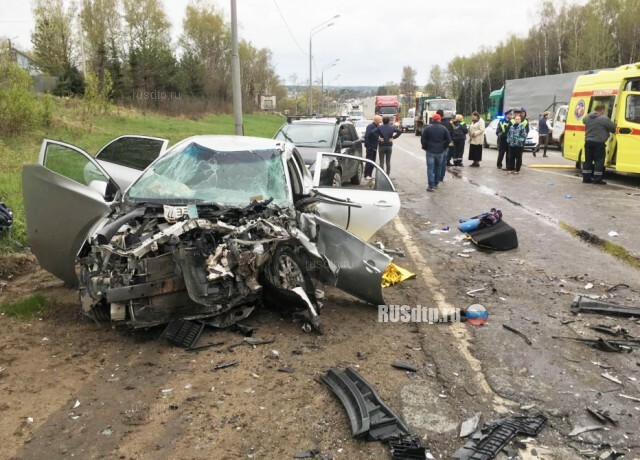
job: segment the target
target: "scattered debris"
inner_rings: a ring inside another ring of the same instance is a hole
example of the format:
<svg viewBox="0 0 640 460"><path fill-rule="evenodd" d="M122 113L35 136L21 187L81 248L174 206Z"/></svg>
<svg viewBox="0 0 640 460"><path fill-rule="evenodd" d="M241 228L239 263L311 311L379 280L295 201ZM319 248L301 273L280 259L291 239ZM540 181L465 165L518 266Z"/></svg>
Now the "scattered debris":
<svg viewBox="0 0 640 460"><path fill-rule="evenodd" d="M205 324L201 321L194 321L182 319L180 319L169 322L160 337L178 346L189 349L195 346L204 328Z"/></svg>
<svg viewBox="0 0 640 460"><path fill-rule="evenodd" d="M228 362L222 362L218 364L214 367L214 370L218 370L230 367L235 366L238 364L238 361L232 361Z"/></svg>
<svg viewBox="0 0 640 460"><path fill-rule="evenodd" d="M595 286L591 283L587 283L584 287L584 289L588 290L593 288Z"/></svg>
<svg viewBox="0 0 640 460"><path fill-rule="evenodd" d="M113 430L111 426L108 426L100 433L105 436L110 436L113 434Z"/></svg>
<svg viewBox="0 0 640 460"><path fill-rule="evenodd" d="M471 256L467 254L459 253L457 255L464 258L470 258Z"/></svg>
<svg viewBox="0 0 640 460"><path fill-rule="evenodd" d="M0 368L0 374L2 374L6 369L7 368L1 367Z"/></svg>
<svg viewBox="0 0 640 460"><path fill-rule="evenodd" d="M589 426L577 427L572 430L567 436L572 437L577 436L583 433L591 431L600 430L604 428L603 426L599 425L591 425Z"/></svg>
<svg viewBox="0 0 640 460"><path fill-rule="evenodd" d="M418 372L419 368L407 362L396 361L390 364L395 368L411 372Z"/></svg>
<svg viewBox="0 0 640 460"><path fill-rule="evenodd" d="M332 368L320 378L339 399L347 412L351 425L353 436L374 440L384 441L389 443L393 459L402 459L425 458L427 454L426 449L421 444L420 438L412 435L402 420L381 401L373 386L352 368L348 367L344 370Z"/></svg>
<svg viewBox="0 0 640 460"><path fill-rule="evenodd" d="M27 421L28 424L30 424L34 422L34 419L31 417L27 417L26 421Z"/></svg>
<svg viewBox="0 0 640 460"><path fill-rule="evenodd" d="M618 394L618 396L619 396L626 399L632 400L638 402L640 402L640 398L638 398L622 394Z"/></svg>
<svg viewBox="0 0 640 460"><path fill-rule="evenodd" d="M610 231L608 234L609 237L617 237L619 236L618 232L614 231Z"/></svg>
<svg viewBox="0 0 640 460"><path fill-rule="evenodd" d="M631 307L626 307L606 302L588 299L579 295L574 297L571 306L571 311L574 313L593 313L609 315L631 316L640 317L640 309Z"/></svg>
<svg viewBox="0 0 640 460"><path fill-rule="evenodd" d="M295 372L294 368L290 367L282 367L277 369L278 372L289 373L293 373Z"/></svg>
<svg viewBox="0 0 640 460"><path fill-rule="evenodd" d="M315 458L322 460L332 460L333 456L329 454L323 455L319 449L313 449L309 450L305 450L297 452L293 457L294 459Z"/></svg>
<svg viewBox="0 0 640 460"><path fill-rule="evenodd" d="M481 413L476 413L474 416L468 419L461 424L460 432L459 437L466 437L476 431L481 417Z"/></svg>
<svg viewBox="0 0 640 460"><path fill-rule="evenodd" d="M607 292L611 292L617 290L618 287L624 287L628 289L630 288L630 286L624 283L619 283L606 289Z"/></svg>
<svg viewBox="0 0 640 460"><path fill-rule="evenodd" d="M186 350L184 351L191 352L198 352L208 348L222 345L226 342L222 341L219 341L221 342L213 342L206 344L194 347L186 348Z"/></svg>
<svg viewBox="0 0 640 460"><path fill-rule="evenodd" d="M601 338L595 339L587 339L571 337L557 336L552 336L552 338L557 339L571 340L585 343L599 350L607 352L624 352L629 353L632 351L632 347L640 347L640 342L631 340L605 340Z"/></svg>
<svg viewBox="0 0 640 460"><path fill-rule="evenodd" d="M608 373L604 372L606 373L601 374L601 376L611 381L620 385L622 385L622 382L618 379Z"/></svg>
<svg viewBox="0 0 640 460"><path fill-rule="evenodd" d="M536 405L535 403L531 403L533 404L524 405L520 406L520 410L528 410L532 409L537 406Z"/></svg>
<svg viewBox="0 0 640 460"><path fill-rule="evenodd" d="M541 430L547 419L542 415L535 416L508 417L500 419L487 423L480 429L474 432L467 443L456 451L454 455L454 459L459 460L491 460L518 434L530 436L536 436Z"/></svg>
<svg viewBox="0 0 640 460"><path fill-rule="evenodd" d="M528 345L532 345L532 342L526 335L519 331L505 324L503 324L503 328L512 332L518 335L523 338Z"/></svg>
<svg viewBox="0 0 640 460"><path fill-rule="evenodd" d="M617 426L618 422L610 416L609 412L605 410L596 409L592 409L586 406L586 409L590 415L591 415L598 421L603 424L610 423Z"/></svg>
<svg viewBox="0 0 640 460"><path fill-rule="evenodd" d="M173 390L173 388L169 388L171 389L162 389L161 392L162 395L165 396L169 395Z"/></svg>
<svg viewBox="0 0 640 460"><path fill-rule="evenodd" d="M234 344L229 345L228 348L229 351L233 351L233 349L244 344L251 345L254 349L257 345L268 344L275 342L275 337L268 339L262 339L251 337L245 337L241 342Z"/></svg>
<svg viewBox="0 0 640 460"><path fill-rule="evenodd" d="M473 294L480 292L485 291L485 289L484 287L482 288L471 290L466 292L466 295L470 297L475 297L475 295Z"/></svg>
<svg viewBox="0 0 640 460"><path fill-rule="evenodd" d="M572 198L572 195L568 194L567 195L566 193L565 198L570 199Z"/></svg>
<svg viewBox="0 0 640 460"><path fill-rule="evenodd" d="M278 359L280 358L280 354L278 350L276 350L272 349L266 357L269 359Z"/></svg>
<svg viewBox="0 0 640 460"><path fill-rule="evenodd" d="M78 408L81 404L79 400L76 400L76 401L72 407L72 409L74 409Z"/></svg>
<svg viewBox="0 0 640 460"><path fill-rule="evenodd" d="M409 279L413 279L417 276L415 274L407 270L392 263L389 263L382 277L382 287L384 288L398 283Z"/></svg>

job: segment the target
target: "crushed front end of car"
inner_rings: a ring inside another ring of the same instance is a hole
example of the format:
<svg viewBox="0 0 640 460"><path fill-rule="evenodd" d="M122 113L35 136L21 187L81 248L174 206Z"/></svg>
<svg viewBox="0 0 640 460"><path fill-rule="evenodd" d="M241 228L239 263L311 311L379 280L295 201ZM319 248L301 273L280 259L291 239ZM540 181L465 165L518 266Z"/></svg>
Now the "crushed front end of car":
<svg viewBox="0 0 640 460"><path fill-rule="evenodd" d="M292 235L292 230L297 228L294 211L286 209L275 209L259 203L244 209L219 210L215 207L200 206L198 219L185 215L175 222L168 221L163 211L154 206L144 206L110 218L111 222L96 233L80 254L80 296L83 312L95 319L122 323L134 328L145 328L170 322L177 319L200 320L214 327L228 327L247 317L258 306L286 290L302 287L300 306L310 323L317 327L317 304L308 268L326 267L321 259L304 250L300 240ZM314 257L321 263L312 263Z"/></svg>

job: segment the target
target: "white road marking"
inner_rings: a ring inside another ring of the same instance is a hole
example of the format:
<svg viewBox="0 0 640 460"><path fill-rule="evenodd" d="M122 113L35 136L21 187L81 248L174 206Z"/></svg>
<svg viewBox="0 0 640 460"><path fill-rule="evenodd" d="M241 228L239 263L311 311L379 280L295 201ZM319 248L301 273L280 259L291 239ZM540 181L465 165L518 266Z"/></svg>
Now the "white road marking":
<svg viewBox="0 0 640 460"><path fill-rule="evenodd" d="M416 159L421 160L426 163L425 155L424 153L420 154L418 154L412 151L406 149L398 145L394 145L393 149L397 149L401 150Z"/></svg>
<svg viewBox="0 0 640 460"><path fill-rule="evenodd" d="M506 413L509 411L508 406L512 406L517 403L505 399L494 393L487 381L482 370L481 362L473 356L469 350L470 346L470 338L467 326L463 323L455 323L450 326L456 341L456 345L459 351L474 372L473 377L477 388L487 395L492 397L494 402L494 409L499 413ZM455 308L447 302L445 295L442 290L440 282L435 276L418 248L414 243L407 229L399 217L396 217L393 222L395 228L397 232L401 237L407 249L407 256L413 259L416 267L419 267L422 277L433 297L440 314L444 315L448 312L452 312Z"/></svg>

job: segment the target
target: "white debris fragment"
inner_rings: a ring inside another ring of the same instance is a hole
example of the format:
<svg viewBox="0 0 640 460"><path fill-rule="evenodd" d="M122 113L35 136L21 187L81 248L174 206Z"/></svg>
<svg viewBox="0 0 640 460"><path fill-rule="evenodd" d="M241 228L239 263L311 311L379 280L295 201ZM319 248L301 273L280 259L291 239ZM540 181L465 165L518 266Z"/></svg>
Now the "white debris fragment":
<svg viewBox="0 0 640 460"><path fill-rule="evenodd" d="M458 253L457 255L464 258L470 258L470 255L461 253Z"/></svg>
<svg viewBox="0 0 640 460"><path fill-rule="evenodd" d="M81 403L80 402L79 400L76 400L75 404L73 405L72 409L75 409L79 407Z"/></svg>
<svg viewBox="0 0 640 460"><path fill-rule="evenodd" d="M476 250L472 248L468 248L470 249L465 249L461 252L465 253L469 253L476 252Z"/></svg>
<svg viewBox="0 0 640 460"><path fill-rule="evenodd" d="M113 431L109 425L108 427L104 429L101 433L102 435L107 436L111 436L113 433Z"/></svg>
<svg viewBox="0 0 640 460"><path fill-rule="evenodd" d="M601 376L611 381L620 385L622 385L622 383L620 380L613 376L608 373L602 373Z"/></svg>
<svg viewBox="0 0 640 460"><path fill-rule="evenodd" d="M49 341L49 338L47 337L45 337L41 340L44 341Z"/></svg>
<svg viewBox="0 0 640 460"><path fill-rule="evenodd" d="M192 388L192 384L189 383L185 385L184 388L184 389L188 389Z"/></svg>
<svg viewBox="0 0 640 460"><path fill-rule="evenodd" d="M212 386L210 389L211 392L214 392L215 390L215 386Z"/></svg>
<svg viewBox="0 0 640 460"><path fill-rule="evenodd" d="M257 374L253 373L251 374L254 378L259 379L260 379L260 376Z"/></svg>
<svg viewBox="0 0 640 460"><path fill-rule="evenodd" d="M619 394L617 395L623 398L635 401L640 402L640 398L638 398L630 396L623 394Z"/></svg>
<svg viewBox="0 0 640 460"><path fill-rule="evenodd" d="M585 289L591 289L595 286L591 283L589 283L585 285L584 288Z"/></svg>
<svg viewBox="0 0 640 460"><path fill-rule="evenodd" d="M31 417L27 417L26 421L27 421L28 424L30 424L34 422L34 419Z"/></svg>
<svg viewBox="0 0 640 460"><path fill-rule="evenodd" d="M162 395L166 395L165 396L170 394L173 390L173 388L169 388L171 389L162 389L161 391Z"/></svg>
<svg viewBox="0 0 640 460"><path fill-rule="evenodd" d="M73 420L76 420L80 417L77 415L72 415L70 418Z"/></svg>
<svg viewBox="0 0 640 460"><path fill-rule="evenodd" d="M610 231L608 234L608 236L613 237L617 237L620 235L615 231Z"/></svg>
<svg viewBox="0 0 640 460"><path fill-rule="evenodd" d="M478 412L472 417L463 422L461 425L459 437L463 438L464 437L468 436L474 432L475 432L480 421L481 413Z"/></svg>

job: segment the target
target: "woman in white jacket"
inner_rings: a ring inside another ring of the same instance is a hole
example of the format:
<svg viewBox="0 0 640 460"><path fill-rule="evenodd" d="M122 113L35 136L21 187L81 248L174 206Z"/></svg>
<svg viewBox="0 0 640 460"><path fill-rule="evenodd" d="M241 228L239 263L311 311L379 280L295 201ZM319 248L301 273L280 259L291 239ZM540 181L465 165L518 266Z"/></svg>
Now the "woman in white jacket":
<svg viewBox="0 0 640 460"><path fill-rule="evenodd" d="M485 123L483 119L480 118L480 114L475 110L472 114L472 121L469 127L470 146L469 149L469 160L474 162L469 166L476 167L480 167L479 163L482 159L482 152L484 140Z"/></svg>

